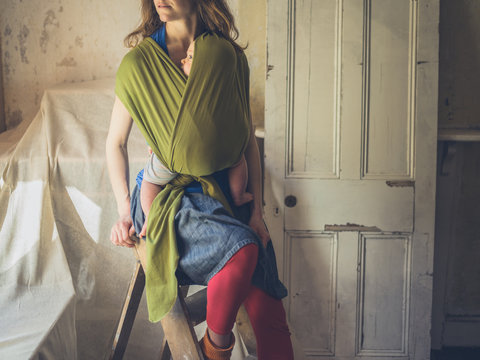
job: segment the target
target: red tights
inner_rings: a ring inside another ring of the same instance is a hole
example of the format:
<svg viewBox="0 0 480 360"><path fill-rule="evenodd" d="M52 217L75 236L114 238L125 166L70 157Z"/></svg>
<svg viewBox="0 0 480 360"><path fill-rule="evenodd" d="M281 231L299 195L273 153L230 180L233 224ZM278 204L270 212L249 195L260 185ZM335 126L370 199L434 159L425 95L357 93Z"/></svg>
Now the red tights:
<svg viewBox="0 0 480 360"><path fill-rule="evenodd" d="M207 288L207 325L213 332L223 335L229 334L232 330L239 307L243 302L249 316L257 341L257 355L260 360L274 359L279 360L293 360L293 352L290 337L290 333L286 321L286 315L281 301L267 295L263 290L251 285L251 279L257 262L258 252L257 244L249 244L240 249L210 281Z"/></svg>

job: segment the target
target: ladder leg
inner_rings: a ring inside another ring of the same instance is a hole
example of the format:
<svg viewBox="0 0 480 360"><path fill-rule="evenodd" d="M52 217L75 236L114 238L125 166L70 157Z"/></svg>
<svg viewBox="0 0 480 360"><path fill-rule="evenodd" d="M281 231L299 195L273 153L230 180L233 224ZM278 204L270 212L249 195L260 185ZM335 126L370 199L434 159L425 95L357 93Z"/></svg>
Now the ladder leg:
<svg viewBox="0 0 480 360"><path fill-rule="evenodd" d="M204 358L195 334L192 323L189 317L188 311L183 297L180 290L172 310L160 321L164 331L164 335L167 340L173 359L198 360L204 360Z"/></svg>
<svg viewBox="0 0 480 360"><path fill-rule="evenodd" d="M171 360L171 354L169 346L165 336L164 335L162 342L161 350L160 352L160 356L159 360Z"/></svg>
<svg viewBox="0 0 480 360"><path fill-rule="evenodd" d="M247 313L243 304L239 310L237 314L236 321L237 329L244 344L247 351L247 358L256 358L256 338Z"/></svg>
<svg viewBox="0 0 480 360"><path fill-rule="evenodd" d="M142 267L139 261L137 261L136 267L133 275L130 284L124 304L119 322L112 347L112 349L109 360L118 360L122 359L127 346L128 341L132 328L145 285L145 275Z"/></svg>

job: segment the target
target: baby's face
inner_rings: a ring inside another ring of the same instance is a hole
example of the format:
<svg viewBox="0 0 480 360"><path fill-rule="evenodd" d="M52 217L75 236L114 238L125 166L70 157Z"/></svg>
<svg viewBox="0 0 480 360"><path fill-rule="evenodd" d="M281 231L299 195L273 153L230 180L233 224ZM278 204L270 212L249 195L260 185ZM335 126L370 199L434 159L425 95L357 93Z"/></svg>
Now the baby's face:
<svg viewBox="0 0 480 360"><path fill-rule="evenodd" d="M194 41L193 43L192 41L187 50L187 56L183 59L181 61L184 73L188 76L189 76L193 60L194 50Z"/></svg>

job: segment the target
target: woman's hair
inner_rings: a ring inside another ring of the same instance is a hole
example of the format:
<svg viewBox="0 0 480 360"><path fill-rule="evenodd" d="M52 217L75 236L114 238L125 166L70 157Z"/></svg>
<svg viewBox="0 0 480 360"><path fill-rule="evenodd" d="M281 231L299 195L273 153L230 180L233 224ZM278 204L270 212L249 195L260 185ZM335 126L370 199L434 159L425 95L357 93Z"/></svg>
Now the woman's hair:
<svg viewBox="0 0 480 360"><path fill-rule="evenodd" d="M137 46L142 39L149 36L155 32L163 23L160 19L155 7L153 0L141 0L141 21L138 27L132 32L125 37L124 42L125 46L129 48Z"/></svg>
<svg viewBox="0 0 480 360"><path fill-rule="evenodd" d="M247 47L243 47L236 43L239 33L234 21L233 16L225 0L191 0L196 9L199 19L202 22L206 29L223 37L233 44L236 50L242 51ZM125 46L130 47L135 47L140 41L154 33L163 23L160 19L155 7L153 0L141 0L141 15L142 19L140 25L131 33L126 36L124 40Z"/></svg>

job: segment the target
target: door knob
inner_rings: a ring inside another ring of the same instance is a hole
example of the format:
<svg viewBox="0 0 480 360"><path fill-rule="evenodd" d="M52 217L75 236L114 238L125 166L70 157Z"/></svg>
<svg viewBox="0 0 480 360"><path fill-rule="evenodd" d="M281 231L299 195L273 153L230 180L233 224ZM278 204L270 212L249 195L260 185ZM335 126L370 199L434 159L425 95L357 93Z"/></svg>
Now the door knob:
<svg viewBox="0 0 480 360"><path fill-rule="evenodd" d="M292 195L288 195L287 197L286 195L284 202L287 207L291 207L290 208L295 206L297 202L297 198L296 197Z"/></svg>

